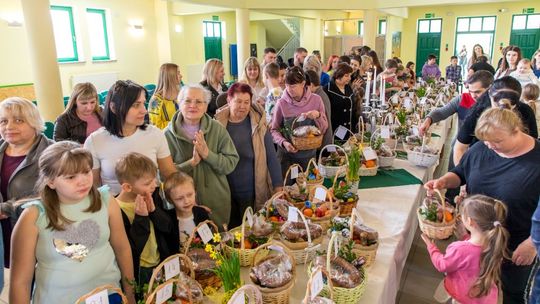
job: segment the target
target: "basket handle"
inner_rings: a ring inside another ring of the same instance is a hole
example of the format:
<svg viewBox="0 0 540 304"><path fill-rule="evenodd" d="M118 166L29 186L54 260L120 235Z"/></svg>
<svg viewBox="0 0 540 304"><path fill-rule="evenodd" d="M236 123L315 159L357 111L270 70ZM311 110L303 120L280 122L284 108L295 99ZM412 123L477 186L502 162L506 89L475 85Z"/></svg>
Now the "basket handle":
<svg viewBox="0 0 540 304"><path fill-rule="evenodd" d="M291 124L291 129L294 130L294 126L298 119L304 115L298 115L293 121ZM315 120L311 120L314 122L315 126L315 127L319 128L318 127L316 124ZM304 120L308 119L305 115L304 117Z"/></svg>
<svg viewBox="0 0 540 304"><path fill-rule="evenodd" d="M244 294L247 295L249 304L261 304L263 303L262 296L261 292L259 290L255 285L251 284L246 284L239 288L235 292L227 303L227 304L231 304L235 302L235 301L240 295L240 291L244 291Z"/></svg>
<svg viewBox="0 0 540 304"><path fill-rule="evenodd" d="M252 266L255 266L256 258L257 256L262 250L263 249L273 245L274 246L280 247L286 255L288 255L291 260L292 264L293 272L293 276L294 278L296 268L295 263L296 265L295 259L290 250L282 243L276 240L271 240L271 241L264 244L256 248L252 261Z"/></svg>
<svg viewBox="0 0 540 304"><path fill-rule="evenodd" d="M152 274L151 278L149 282L148 289L149 289L147 293L150 294L153 290L154 283L157 279L157 277L159 273L164 267L166 263L174 259L176 259L183 260L190 273L190 276L193 280L195 277L195 272L193 268L193 265L191 260L187 255L178 253L180 254L175 254L167 258L160 263L154 270ZM179 266L182 266L181 262Z"/></svg>
<svg viewBox="0 0 540 304"><path fill-rule="evenodd" d="M243 215L241 227L241 235L242 233L241 240L241 249L244 250L245 248L244 242L245 238L245 227L246 221L248 217L248 215L250 212L253 219L253 209L249 206L248 206L245 211Z"/></svg>
<svg viewBox="0 0 540 304"><path fill-rule="evenodd" d="M347 172L345 171L347 170L342 167L338 169L335 176L334 177L333 181L332 188L335 189L338 178L341 172Z"/></svg>
<svg viewBox="0 0 540 304"><path fill-rule="evenodd" d="M146 300L145 304L153 304L153 301L155 301L155 297L157 296L157 292L162 289L167 285L172 283L172 284L177 286L177 288L181 286L186 292L188 296L188 303L193 303L192 295L191 293L191 289L179 279L171 279L161 284L150 294Z"/></svg>
<svg viewBox="0 0 540 304"><path fill-rule="evenodd" d="M309 304L311 301L311 287L313 279L315 273L320 270L327 278L327 283L329 287L330 296L329 296L332 301L333 297L333 284L329 274L327 270L326 270L321 266L317 266L311 273L311 274L307 283L306 290L306 294L304 299L303 304Z"/></svg>
<svg viewBox="0 0 540 304"><path fill-rule="evenodd" d="M326 269L330 270L331 268L331 263L332 249L336 250L336 255L339 249L340 248L333 248L335 241L336 243L336 238L338 237L338 233L334 231L332 234L328 244L327 255L326 265Z"/></svg>
<svg viewBox="0 0 540 304"><path fill-rule="evenodd" d="M373 144L375 137L376 134L380 134L381 132L381 126L378 126L373 133L370 139L370 145L373 146ZM397 143L398 141L396 140L393 148L391 147L389 148L392 148L392 151L395 151L397 147Z"/></svg>
<svg viewBox="0 0 540 304"><path fill-rule="evenodd" d="M80 297L75 303L76 304L82 304L86 303L87 298L96 294L104 290L111 291L117 294L121 297L122 301L122 303L128 303L128 302L127 298L120 288L117 287L113 285L108 284L106 285L100 286L94 289L88 293Z"/></svg>
<svg viewBox="0 0 540 304"><path fill-rule="evenodd" d="M424 148L426 140L426 136L422 136L422 140L421 153L424 153Z"/></svg>
<svg viewBox="0 0 540 304"><path fill-rule="evenodd" d="M293 167L297 167L299 168L299 172L304 172L302 168L299 164L293 164L287 169L283 182L283 186L285 186L290 172Z"/></svg>
<svg viewBox="0 0 540 304"><path fill-rule="evenodd" d="M358 124L360 133L360 144L363 144L364 142L364 137L365 129L364 120L362 115L360 115Z"/></svg>
<svg viewBox="0 0 540 304"><path fill-rule="evenodd" d="M318 173L316 177L320 175L320 170L319 170L315 161L315 158L311 158L308 163L306 169L306 178L307 180L307 176L310 168L312 165L313 167L318 169Z"/></svg>
<svg viewBox="0 0 540 304"><path fill-rule="evenodd" d="M347 153L346 152L341 146L333 144L329 144L325 146L324 146L319 153L318 162L319 166L321 165L322 159L322 152L326 150L331 147L333 147L337 150L338 148L345 156L346 160L346 164L347 166L349 162Z"/></svg>
<svg viewBox="0 0 540 304"><path fill-rule="evenodd" d="M446 209L446 201L444 197L441 193L439 189L433 189L433 190L437 195L441 201L442 203L443 217L442 215L443 221L443 223L447 223L446 218L444 213Z"/></svg>
<svg viewBox="0 0 540 304"><path fill-rule="evenodd" d="M184 250L184 254L188 254L190 247L191 244L199 228L205 224L208 224L214 228L216 233L219 233L219 230L215 223L210 220L205 220L197 225L190 235L190 236L186 244L187 244Z"/></svg>
<svg viewBox="0 0 540 304"><path fill-rule="evenodd" d="M286 194L286 192L284 191L278 191L271 197L270 198L265 204L264 208L268 211L269 208L273 201L277 198L279 198Z"/></svg>

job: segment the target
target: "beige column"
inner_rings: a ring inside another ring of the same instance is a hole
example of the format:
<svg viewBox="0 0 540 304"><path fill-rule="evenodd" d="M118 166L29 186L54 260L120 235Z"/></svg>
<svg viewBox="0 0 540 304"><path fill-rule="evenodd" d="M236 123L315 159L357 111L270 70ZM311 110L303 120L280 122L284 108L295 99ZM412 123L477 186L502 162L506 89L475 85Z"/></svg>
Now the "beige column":
<svg viewBox="0 0 540 304"><path fill-rule="evenodd" d="M55 44L52 22L50 12L50 4L48 0L21 0L24 17L24 24L26 32L34 81L34 86L39 110L41 114L46 121L55 121L57 117L63 110L63 97Z"/></svg>
<svg viewBox="0 0 540 304"><path fill-rule="evenodd" d="M364 29L363 44L375 49L376 38L378 29L378 15L377 10L364 10L364 17L363 21L364 25Z"/></svg>
<svg viewBox="0 0 540 304"><path fill-rule="evenodd" d="M156 20L157 42L157 47L159 64L167 63L172 61L171 48L171 41L169 19L169 1L155 0L154 4Z"/></svg>
<svg viewBox="0 0 540 304"><path fill-rule="evenodd" d="M244 67L243 65L245 61L250 55L249 32L249 10L247 9L240 8L236 10L236 18L237 48L237 52L238 70L239 76L241 75Z"/></svg>

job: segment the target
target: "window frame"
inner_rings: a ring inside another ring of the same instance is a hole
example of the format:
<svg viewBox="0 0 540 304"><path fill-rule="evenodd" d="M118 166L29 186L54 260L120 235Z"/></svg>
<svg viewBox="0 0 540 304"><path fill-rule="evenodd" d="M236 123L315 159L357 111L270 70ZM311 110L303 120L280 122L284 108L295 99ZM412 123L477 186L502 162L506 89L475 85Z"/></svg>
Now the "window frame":
<svg viewBox="0 0 540 304"><path fill-rule="evenodd" d="M492 34L492 39L491 43L490 54L489 53L490 58L493 58L494 46L496 34L497 24L497 16L495 15L485 15L483 16L469 16L457 17L456 19L456 23L454 37L454 46L456 46L457 42L458 35L461 34ZM472 18L482 18L481 29L480 31L470 31L470 19L474 19ZM495 19L493 30L483 30L484 23L484 19L486 18L490 18L491 17L495 18L494 21ZM468 30L469 31L459 31L458 28L459 20L462 19L469 19Z"/></svg>
<svg viewBox="0 0 540 304"><path fill-rule="evenodd" d="M90 13L99 14L101 15L103 27L105 44L106 52L106 56L98 56L94 57L92 53L91 55L92 57L92 61L106 61L111 60L110 42L107 24L107 13L105 9L87 8L86 9L86 14ZM90 44L92 44L92 42L90 38L89 39Z"/></svg>
<svg viewBox="0 0 540 304"><path fill-rule="evenodd" d="M420 34L438 33L442 33L443 18L422 18L417 20L417 35ZM420 32L420 23L423 21L428 21L428 31L426 32ZM439 31L432 31L432 22L434 21L440 21L440 27Z"/></svg>
<svg viewBox="0 0 540 304"><path fill-rule="evenodd" d="M203 38L219 38L223 39L223 30L221 21L207 20L203 20ZM207 26L208 24L212 24L212 35L208 35L207 29L209 28ZM220 32L218 37L215 34L215 25L218 24Z"/></svg>
<svg viewBox="0 0 540 304"><path fill-rule="evenodd" d="M364 35L364 22L363 20L359 20L357 24L358 26L358 33L357 31L358 36L363 37Z"/></svg>
<svg viewBox="0 0 540 304"><path fill-rule="evenodd" d="M385 19L380 19L378 22L378 30L377 34L382 36L386 35L387 31L387 20ZM385 29L384 33L382 33L382 26L383 22L385 25L384 29Z"/></svg>
<svg viewBox="0 0 540 304"><path fill-rule="evenodd" d="M74 62L78 62L79 60L79 54L77 46L77 40L74 21L73 14L73 7L70 6L52 5L49 7L50 11L56 10L57 11L64 11L68 13L69 17L71 35L73 51L74 57L58 57L58 54L57 57L57 62L62 63ZM55 44L56 46L56 41Z"/></svg>
<svg viewBox="0 0 540 304"><path fill-rule="evenodd" d="M540 29L540 28L529 28L528 25L528 20L529 16L534 15L540 15L540 13L533 13L531 14L513 14L512 16L511 31L518 30L538 29ZM521 29L514 29L514 20L516 16L525 16L525 28Z"/></svg>

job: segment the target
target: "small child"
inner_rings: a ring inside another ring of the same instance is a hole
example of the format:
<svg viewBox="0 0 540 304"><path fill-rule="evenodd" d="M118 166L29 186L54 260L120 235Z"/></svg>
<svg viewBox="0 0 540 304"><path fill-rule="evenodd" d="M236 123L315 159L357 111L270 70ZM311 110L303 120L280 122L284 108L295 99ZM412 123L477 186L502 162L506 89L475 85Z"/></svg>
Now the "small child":
<svg viewBox="0 0 540 304"><path fill-rule="evenodd" d="M189 236L198 224L209 219L208 211L201 206L197 206L196 199L196 192L193 178L182 172L177 172L170 175L165 182L163 186L164 192L167 200L173 204L175 208L167 212L173 223L173 231L172 235L169 239L169 247L172 250L179 250L187 240Z"/></svg>
<svg viewBox="0 0 540 304"><path fill-rule="evenodd" d="M429 79L439 79L441 75L441 71L436 63L437 58L434 54L429 54L426 62L422 68L422 77L425 82Z"/></svg>
<svg viewBox="0 0 540 304"><path fill-rule="evenodd" d="M510 76L513 77L519 81L522 87L530 83L537 85L539 85L539 80L534 73L531 67L531 63L529 59L525 58L520 60L517 66L516 70L510 73Z"/></svg>
<svg viewBox="0 0 540 304"><path fill-rule="evenodd" d="M35 286L32 303L45 303L72 304L80 297L97 287L108 284L118 286L120 281L129 299L129 303L135 303L133 289L129 283L134 278L130 245L122 225L122 217L115 199L110 195L107 185L97 190L93 184L92 164L93 158L89 151L81 148L79 144L69 141L64 141L53 144L43 151L39 160L39 179L37 186L40 198L24 205L24 210L14 229L12 240L12 252L9 303L30 303L32 280L35 274Z"/></svg>
<svg viewBox="0 0 540 304"><path fill-rule="evenodd" d="M462 67L458 64L458 60L457 56L451 56L450 65L446 67L446 79L456 84L457 84L461 81L462 75Z"/></svg>
<svg viewBox="0 0 540 304"><path fill-rule="evenodd" d="M276 102L280 99L283 93L283 90L280 86L280 66L276 63L268 63L264 68L264 76L267 92L264 109L265 107L266 120L269 125L271 122Z"/></svg>
<svg viewBox="0 0 540 304"><path fill-rule="evenodd" d="M470 239L463 241L455 241L448 246L444 255L439 250L432 240L422 233L422 238L426 244L435 268L441 272L445 272L444 287L446 291L453 300L462 303L487 304L498 303L498 288L500 284L501 266L503 258L508 257L506 250L509 233L503 226L507 211L506 207L502 202L483 195L474 195L465 199L462 204L462 223L470 233Z"/></svg>
<svg viewBox="0 0 540 304"><path fill-rule="evenodd" d="M539 85L534 85L536 84L529 83L523 87L521 98L521 100L529 105L533 110L537 123L538 130L540 131L540 111L537 111L538 107L540 107L540 102L539 98L540 93L540 89Z"/></svg>
<svg viewBox="0 0 540 304"><path fill-rule="evenodd" d="M149 282L154 268L163 260L177 251L168 250L166 236L170 235L173 226L168 216L162 208L162 202L159 196L159 188L156 192L156 186L157 167L149 158L141 154L133 152L125 155L116 163L115 172L122 190L117 198L121 210L125 230L131 245L136 282L141 286Z"/></svg>

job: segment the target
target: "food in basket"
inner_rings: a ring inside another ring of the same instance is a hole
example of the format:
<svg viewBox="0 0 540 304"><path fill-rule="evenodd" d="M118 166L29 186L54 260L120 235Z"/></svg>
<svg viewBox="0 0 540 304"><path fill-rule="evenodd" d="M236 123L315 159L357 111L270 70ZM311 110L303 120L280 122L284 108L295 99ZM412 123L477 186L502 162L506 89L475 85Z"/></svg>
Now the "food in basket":
<svg viewBox="0 0 540 304"><path fill-rule="evenodd" d="M267 218L272 222L274 222L281 223L286 221L288 216L288 209L291 205L287 200L279 198L275 198L271 203L267 211Z"/></svg>
<svg viewBox="0 0 540 304"><path fill-rule="evenodd" d="M347 183L343 180L341 180L336 187L333 188L333 192L335 197L341 202L346 203L350 203L354 202L358 200L358 196L357 194L350 191L351 187L351 185Z"/></svg>
<svg viewBox="0 0 540 304"><path fill-rule="evenodd" d="M190 289L192 300L194 304L198 304L203 303L204 293L203 295L203 290L200 284L196 281L181 271L179 279ZM184 301L188 301L189 300L188 296L187 291L182 288L176 288L175 292L177 299Z"/></svg>
<svg viewBox="0 0 540 304"><path fill-rule="evenodd" d="M324 157L322 157L321 164L325 166L337 167L342 166L346 164L346 158L344 154L343 153L335 152L331 152L328 156Z"/></svg>
<svg viewBox="0 0 540 304"><path fill-rule="evenodd" d="M293 136L298 137L311 137L320 136L321 134L320 130L317 127L309 125L305 125L307 126L302 126L298 127L293 130Z"/></svg>
<svg viewBox="0 0 540 304"><path fill-rule="evenodd" d="M308 236L306 227L303 222L286 222L280 229L281 235L287 240L291 242L303 242L308 241ZM310 234L312 240L319 238L322 234L322 229L321 225L308 223L308 227Z"/></svg>
<svg viewBox="0 0 540 304"><path fill-rule="evenodd" d="M364 159L362 167L363 165L366 168L375 168L377 165L376 160L365 160Z"/></svg>
<svg viewBox="0 0 540 304"><path fill-rule="evenodd" d="M357 266L354 264L349 262L345 259L339 256L331 258L330 265L330 277L334 286L334 287L353 288L361 284L364 279L362 273L358 270L364 264L358 264L362 261L355 262ZM324 269L328 271L326 268L326 263L327 257L323 255L321 256L317 256L313 264L313 267L321 266Z"/></svg>
<svg viewBox="0 0 540 304"><path fill-rule="evenodd" d="M307 200L308 198L308 194L305 187L299 187L298 183L293 185L289 186L284 186L285 190L288 200L293 203L298 202L303 202Z"/></svg>
<svg viewBox="0 0 540 304"><path fill-rule="evenodd" d="M257 265L251 268L250 275L252 282L262 287L275 288L281 287L290 282L293 278L293 265L290 257L285 254L280 253L278 254L271 254L263 258L263 260Z"/></svg>
<svg viewBox="0 0 540 304"><path fill-rule="evenodd" d="M209 253L202 248L192 248L187 252L187 256L191 259L193 268L196 273L200 274L210 272L208 273L212 273L212 271L216 266L215 260L211 258Z"/></svg>
<svg viewBox="0 0 540 304"><path fill-rule="evenodd" d="M309 201L306 201L305 204L304 208L302 210L303 214L307 217L323 218L332 214L331 205L329 202L313 203Z"/></svg>
<svg viewBox="0 0 540 304"><path fill-rule="evenodd" d="M378 232L375 230L362 224L360 224L356 223L353 227L353 239L356 244L359 244L365 246L370 246L376 244L378 241Z"/></svg>
<svg viewBox="0 0 540 304"><path fill-rule="evenodd" d="M415 146L422 146L422 137L415 135L409 135L411 136L406 136L405 141L408 145Z"/></svg>
<svg viewBox="0 0 540 304"><path fill-rule="evenodd" d="M266 237L270 235L273 231L274 229L271 223L266 222L262 216L254 216L253 225L252 229L251 227L251 232L254 236L259 237Z"/></svg>
<svg viewBox="0 0 540 304"><path fill-rule="evenodd" d="M394 153L391 148L387 145L383 143L379 149L375 151L377 151L378 156L383 157L390 157L394 156Z"/></svg>
<svg viewBox="0 0 540 304"><path fill-rule="evenodd" d="M414 152L418 152L423 153L435 155L438 154L438 151L435 149L427 145L422 146L424 147L420 146L415 146L413 149Z"/></svg>
<svg viewBox="0 0 540 304"><path fill-rule="evenodd" d="M430 197L426 197L423 202L422 206L420 208L420 214L425 220L437 223L441 223L444 221L449 222L453 220L454 216L454 208L446 203L444 210L442 204L439 200Z"/></svg>

